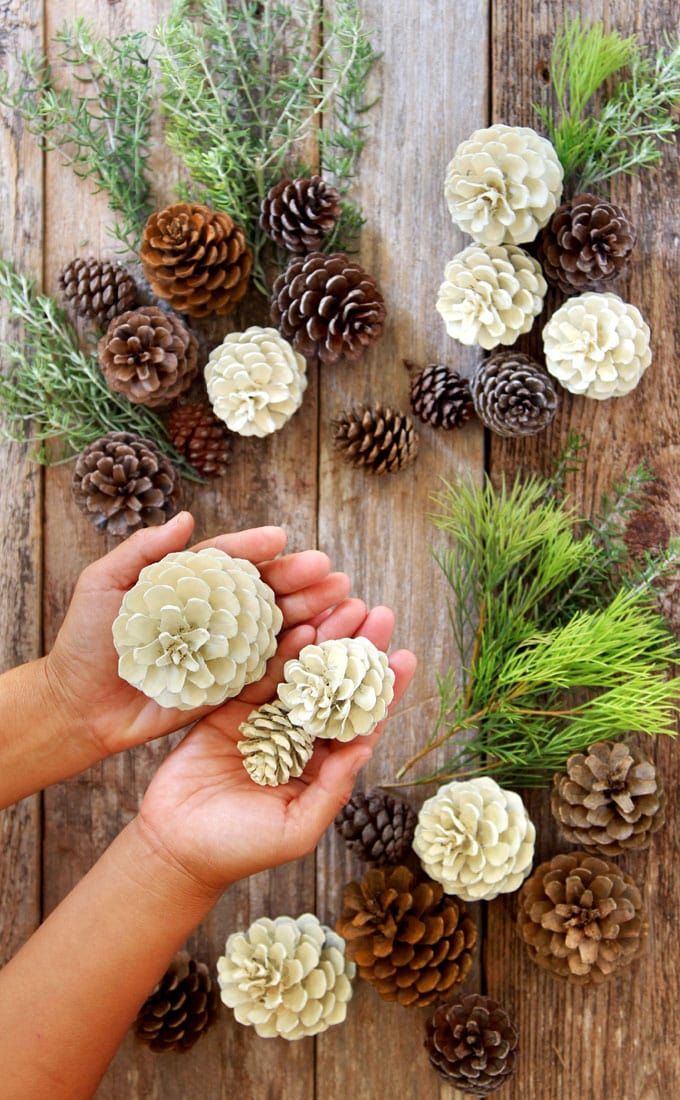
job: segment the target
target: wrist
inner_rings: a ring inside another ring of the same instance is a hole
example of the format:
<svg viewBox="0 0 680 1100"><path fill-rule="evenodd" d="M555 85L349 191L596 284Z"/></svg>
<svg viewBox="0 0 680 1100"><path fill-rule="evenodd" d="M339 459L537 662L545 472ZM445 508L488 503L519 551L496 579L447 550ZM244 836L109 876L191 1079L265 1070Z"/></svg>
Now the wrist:
<svg viewBox="0 0 680 1100"><path fill-rule="evenodd" d="M64 679L59 672L52 652L34 663L38 666L38 699L45 715L52 716L52 721L58 723L59 742L68 752L69 759L73 757L74 765L67 774L76 774L99 762L104 756L101 749L90 734L88 723L64 686Z"/></svg>

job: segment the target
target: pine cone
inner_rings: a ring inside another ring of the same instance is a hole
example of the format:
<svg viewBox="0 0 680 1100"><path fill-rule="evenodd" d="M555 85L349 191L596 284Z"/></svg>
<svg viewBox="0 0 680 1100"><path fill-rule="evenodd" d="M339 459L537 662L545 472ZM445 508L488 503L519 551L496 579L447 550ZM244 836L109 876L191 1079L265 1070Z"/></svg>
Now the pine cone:
<svg viewBox="0 0 680 1100"><path fill-rule="evenodd" d="M285 785L291 779L301 776L314 751L314 737L298 727L293 726L287 716L287 709L279 701L264 704L250 713L247 720L240 725L239 730L245 738L238 742L238 747L244 758L244 767L254 782L264 786Z"/></svg>
<svg viewBox="0 0 680 1100"><path fill-rule="evenodd" d="M527 946L530 958L538 965L557 976L578 984L602 983L630 964L641 951L647 931L647 921L643 910L641 893L631 876L620 870L615 863L580 852L559 855L540 865L523 886L519 895L519 932Z"/></svg>
<svg viewBox="0 0 680 1100"><path fill-rule="evenodd" d="M155 407L166 405L188 390L198 372L198 345L196 339L178 317L155 306L144 306L114 318L98 345L100 364L108 385L113 392L124 394L132 403Z"/></svg>
<svg viewBox="0 0 680 1100"><path fill-rule="evenodd" d="M539 236L539 254L546 280L568 295L585 290L600 289L619 277L626 270L636 239L636 232L627 214L622 208L591 193L581 193L561 205L555 212Z"/></svg>
<svg viewBox="0 0 680 1100"><path fill-rule="evenodd" d="M365 467L374 474L395 473L409 466L417 458L419 438L410 416L378 404L372 407L367 406L344 412L340 418L332 422L336 450L354 467Z"/></svg>
<svg viewBox="0 0 680 1100"><path fill-rule="evenodd" d="M302 258L294 258L274 284L271 311L272 320L286 339L306 358L318 357L322 363L334 363L341 359L356 360L381 335L386 312L383 298L373 278L358 264L342 253L325 254L313 252Z"/></svg>
<svg viewBox="0 0 680 1100"><path fill-rule="evenodd" d="M235 224L227 213L213 211L203 205L195 203L177 203L151 215L144 229L140 257L144 272L155 295L169 302L173 309L197 318L228 314L245 295L252 266L252 259L243 230Z"/></svg>
<svg viewBox="0 0 680 1100"><path fill-rule="evenodd" d="M173 445L178 452L183 454L200 475L206 478L214 478L224 476L232 454L231 437L224 424L216 417L207 403L179 405L173 410L168 421L168 431Z"/></svg>
<svg viewBox="0 0 680 1100"><path fill-rule="evenodd" d="M360 859L378 866L395 865L407 857L411 847L416 823L416 811L405 801L377 788L366 792L356 791L334 820L335 827L349 849Z"/></svg>
<svg viewBox="0 0 680 1100"><path fill-rule="evenodd" d="M520 352L506 351L495 353L477 367L470 384L474 407L478 417L486 427L502 437L531 436L545 430L556 414L558 403L557 390L549 374L532 357Z"/></svg>
<svg viewBox="0 0 680 1100"><path fill-rule="evenodd" d="M411 405L414 412L422 421L434 427L448 430L460 427L472 416L474 410L468 381L455 372L444 366L434 364L426 367L413 378L411 385Z"/></svg>
<svg viewBox="0 0 680 1100"><path fill-rule="evenodd" d="M139 528L163 524L178 511L179 477L171 462L152 441L127 432L111 432L89 444L76 460L72 481L72 491L77 505L99 531L124 538Z"/></svg>
<svg viewBox="0 0 680 1100"><path fill-rule="evenodd" d="M591 746L586 753L576 753L568 758L565 774L554 775L551 802L552 812L567 840L588 852L608 857L619 856L629 849L646 849L664 821L664 792L658 781L654 764L635 747L621 742L602 741Z"/></svg>
<svg viewBox="0 0 680 1100"><path fill-rule="evenodd" d="M137 287L130 273L122 265L98 260L92 256L87 258L76 257L62 269L59 281L64 298L77 316L92 320L101 328L105 328L114 317L134 307L137 302Z"/></svg>
<svg viewBox="0 0 680 1100"><path fill-rule="evenodd" d="M352 882L345 888L342 914L336 925L338 931L347 942L347 956L358 964L360 976L373 985L383 998L407 1006L424 1007L450 994L455 986L463 982L472 965L472 952L477 940L476 926L459 899L444 895L442 887L423 876L418 878L405 865L391 868L369 870L361 882Z"/></svg>
<svg viewBox="0 0 680 1100"><path fill-rule="evenodd" d="M134 1025L136 1037L157 1053L168 1051L185 1052L191 1049L217 1018L219 1006L219 997L217 988L206 965L193 959L185 952L179 952L154 990L141 1007Z"/></svg>
<svg viewBox="0 0 680 1100"><path fill-rule="evenodd" d="M337 191L323 180L319 175L292 180L284 179L272 187L263 201L259 223L263 230L276 245L293 253L302 254L318 250L324 240L333 230L340 215L340 197Z"/></svg>
<svg viewBox="0 0 680 1100"><path fill-rule="evenodd" d="M433 1067L448 1084L464 1093L476 1096L487 1096L502 1086L514 1074L518 1043L518 1032L507 1013L496 1001L479 994L472 994L464 998L441 1004L426 1022L425 1046Z"/></svg>

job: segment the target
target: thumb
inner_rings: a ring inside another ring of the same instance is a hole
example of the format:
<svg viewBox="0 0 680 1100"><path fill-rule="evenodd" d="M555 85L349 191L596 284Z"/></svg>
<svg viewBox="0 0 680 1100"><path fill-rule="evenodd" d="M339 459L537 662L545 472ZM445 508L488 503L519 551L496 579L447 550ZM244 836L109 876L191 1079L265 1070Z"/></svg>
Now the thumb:
<svg viewBox="0 0 680 1100"><path fill-rule="evenodd" d="M83 576L87 585L98 589L111 588L126 589L136 581L143 566L159 560L168 553L184 549L193 531L194 521L190 513L183 511L161 526L144 528L136 532L114 549L88 567Z"/></svg>
<svg viewBox="0 0 680 1100"><path fill-rule="evenodd" d="M372 756L373 750L371 746L354 742L339 749L329 752L313 782L307 786L295 801L296 823L304 835L300 837L303 850L308 850L314 846L350 797L358 774Z"/></svg>

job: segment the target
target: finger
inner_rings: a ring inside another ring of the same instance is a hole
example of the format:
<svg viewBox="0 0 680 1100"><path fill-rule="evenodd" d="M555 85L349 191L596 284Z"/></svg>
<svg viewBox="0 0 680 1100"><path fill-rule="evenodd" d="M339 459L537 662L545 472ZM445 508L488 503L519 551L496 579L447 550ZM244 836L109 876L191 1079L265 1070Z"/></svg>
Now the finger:
<svg viewBox="0 0 680 1100"><path fill-rule="evenodd" d="M309 620L309 624L318 629L333 612L335 608L331 607Z"/></svg>
<svg viewBox="0 0 680 1100"><path fill-rule="evenodd" d="M234 557L244 558L256 564L271 560L284 550L287 540L287 535L281 527L267 526L228 534L221 534L202 541L195 545L192 549L198 550L210 547L216 547Z"/></svg>
<svg viewBox="0 0 680 1100"><path fill-rule="evenodd" d="M394 613L388 608L381 605L371 609L365 620L358 629L357 635L369 639L379 650L384 651L388 650L394 627Z"/></svg>
<svg viewBox="0 0 680 1100"><path fill-rule="evenodd" d="M291 554L274 561L267 562L261 569L261 576L274 590L279 595L284 596L298 591L325 578L330 572L331 563L327 555L319 551L311 550Z"/></svg>
<svg viewBox="0 0 680 1100"><path fill-rule="evenodd" d="M323 622L316 632L316 640L318 644L326 640L339 638L352 637L364 622L367 616L366 604L360 599L352 598L341 602Z"/></svg>
<svg viewBox="0 0 680 1100"><path fill-rule="evenodd" d="M277 600L284 617L284 624L289 625L302 622L307 622L320 612L324 611L337 605L347 597L351 586L349 578L345 573L335 573L330 575L323 580L291 595Z"/></svg>
<svg viewBox="0 0 680 1100"><path fill-rule="evenodd" d="M389 663L395 674L394 691L394 697L390 709L390 713L398 705L409 686L413 678L417 665L417 658L410 650L399 650L391 655Z"/></svg>
<svg viewBox="0 0 680 1100"><path fill-rule="evenodd" d="M257 706L272 699L276 693L276 688L283 678L283 669L286 661L298 656L299 652L305 645L312 644L315 639L315 630L307 624L302 624L284 632L280 637L277 652L268 664L266 674L260 681L247 687L239 696L239 700Z"/></svg>
<svg viewBox="0 0 680 1100"><path fill-rule="evenodd" d="M354 742L326 755L315 778L289 805L287 812L292 833L291 840L295 850L304 853L313 847L351 795L357 775L372 756L372 747L367 743L371 738L359 738Z"/></svg>
<svg viewBox="0 0 680 1100"><path fill-rule="evenodd" d="M133 534L113 550L83 570L81 581L84 588L101 590L110 589L126 590L134 583L143 567L162 558L169 553L184 549L193 531L194 520L190 513L183 511L161 526L141 529Z"/></svg>

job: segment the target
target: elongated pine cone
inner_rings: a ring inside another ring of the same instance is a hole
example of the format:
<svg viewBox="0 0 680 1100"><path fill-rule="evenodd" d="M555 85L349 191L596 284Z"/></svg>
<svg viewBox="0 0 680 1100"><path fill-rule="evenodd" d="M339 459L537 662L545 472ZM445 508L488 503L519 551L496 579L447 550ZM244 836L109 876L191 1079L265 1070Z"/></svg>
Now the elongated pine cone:
<svg viewBox="0 0 680 1100"><path fill-rule="evenodd" d="M641 952L647 932L647 923L640 891L632 878L613 863L580 851L559 855L540 865L522 887L519 896L519 932L527 947L530 958L539 966L557 976L579 984L602 983L629 965Z"/></svg>
<svg viewBox="0 0 680 1100"><path fill-rule="evenodd" d="M546 279L551 285L559 287L565 294L601 289L625 272L636 240L636 232L626 212L619 206L590 193L580 193L559 207L539 236L539 256Z"/></svg>
<svg viewBox="0 0 680 1100"><path fill-rule="evenodd" d="M185 952L179 952L161 980L139 1010L134 1027L137 1038L157 1053L168 1051L185 1052L191 1049L218 1017L219 997L217 986L214 982L206 965L193 959Z"/></svg>
<svg viewBox="0 0 680 1100"><path fill-rule="evenodd" d="M411 383L411 405L414 412L421 420L435 428L450 430L461 426L473 415L474 410L469 383L456 372L442 365L434 364L426 367L415 376Z"/></svg>
<svg viewBox="0 0 680 1100"><path fill-rule="evenodd" d="M240 725L239 730L244 739L238 742L238 748L244 758L242 763L253 781L263 786L285 785L291 779L301 776L314 751L314 737L298 727L292 725L287 715L287 709L278 701L264 704L250 713L247 720Z"/></svg>
<svg viewBox="0 0 680 1100"><path fill-rule="evenodd" d="M566 772L554 775L551 802L552 812L567 840L590 853L610 857L618 856L630 849L646 849L664 821L665 795L657 777L655 765L637 748L622 742L603 741L594 744L584 753L573 754L567 761Z"/></svg>
<svg viewBox="0 0 680 1100"><path fill-rule="evenodd" d="M334 363L342 359L352 361L358 359L370 344L381 336L386 312L383 298L373 278L357 263L342 253L324 254L312 251L307 256L293 259L274 284L271 311L273 323L300 354L309 359L318 358L323 364Z"/></svg>
<svg viewBox="0 0 680 1100"><path fill-rule="evenodd" d="M376 404L346 411L332 423L335 448L349 464L356 468L363 467L373 474L396 473L412 464L418 455L419 437L411 417L382 404Z"/></svg>
<svg viewBox="0 0 680 1100"><path fill-rule="evenodd" d="M193 403L195 404L178 405L172 412L168 420L168 431L173 445L178 452L184 455L197 472L204 478L216 478L224 475L231 458L232 450L231 437L225 425L215 416L207 403Z"/></svg>
<svg viewBox="0 0 680 1100"><path fill-rule="evenodd" d="M113 392L124 394L132 403L155 407L167 405L189 389L198 372L198 345L195 337L178 317L154 306L144 306L116 317L111 321L106 333L99 342L98 349L100 364L108 385Z"/></svg>
<svg viewBox="0 0 680 1100"><path fill-rule="evenodd" d="M65 301L77 316L94 321L97 326L104 329L112 319L136 305L138 293L134 280L126 268L119 264L99 260L91 256L86 258L76 257L63 268L59 281Z"/></svg>
<svg viewBox="0 0 680 1100"><path fill-rule="evenodd" d="M312 252L319 249L324 239L333 231L340 215L340 197L337 191L317 175L292 180L284 179L272 187L263 201L259 225L276 245L290 252L302 254Z"/></svg>
<svg viewBox="0 0 680 1100"><path fill-rule="evenodd" d="M197 318L229 314L246 293L252 265L252 258L243 230L235 224L228 213L212 210L199 203L177 203L151 215L144 228L140 259L147 279L155 295L167 301L177 311Z"/></svg>
<svg viewBox="0 0 680 1100"><path fill-rule="evenodd" d="M179 477L169 458L152 441L127 432L111 432L88 445L76 460L72 480L72 491L77 505L99 531L124 538L139 528L163 524L177 512L179 497Z"/></svg>
<svg viewBox="0 0 680 1100"><path fill-rule="evenodd" d="M474 407L478 417L486 427L503 437L530 436L545 430L554 418L558 405L558 392L550 376L533 358L523 353L510 350L495 353L481 363L476 370L470 384Z"/></svg>
<svg viewBox="0 0 680 1100"><path fill-rule="evenodd" d="M514 1072L518 1046L518 1031L503 1007L491 998L478 994L472 995L439 1005L426 1023L425 1046L432 1066L447 1083L464 1093L476 1096L488 1096L507 1082Z"/></svg>
<svg viewBox="0 0 680 1100"><path fill-rule="evenodd" d="M335 927L347 944L347 956L357 963L360 976L374 986L383 999L407 1006L424 1007L450 995L457 985L464 981L472 965L472 952L477 940L476 926L459 899L445 896L440 885L415 874L405 866L370 869L360 882L351 882L345 887L342 913Z"/></svg>
<svg viewBox="0 0 680 1100"><path fill-rule="evenodd" d="M378 789L373 789L366 792L356 791L335 818L335 828L346 844L349 850L360 859L378 866L396 865L406 858L410 850L416 823L416 813L406 801Z"/></svg>

